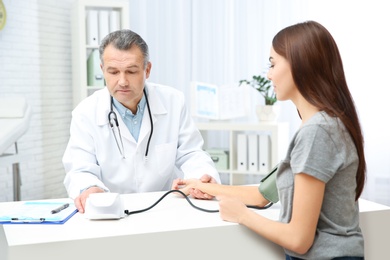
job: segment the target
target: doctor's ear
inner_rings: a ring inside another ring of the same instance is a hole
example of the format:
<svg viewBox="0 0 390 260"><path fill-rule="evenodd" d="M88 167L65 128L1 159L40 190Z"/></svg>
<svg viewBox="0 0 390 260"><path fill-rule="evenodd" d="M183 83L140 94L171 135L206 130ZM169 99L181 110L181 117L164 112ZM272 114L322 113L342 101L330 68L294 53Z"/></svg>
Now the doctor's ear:
<svg viewBox="0 0 390 260"><path fill-rule="evenodd" d="M146 78L149 78L151 70L152 64L151 62L148 62L145 69L145 74Z"/></svg>

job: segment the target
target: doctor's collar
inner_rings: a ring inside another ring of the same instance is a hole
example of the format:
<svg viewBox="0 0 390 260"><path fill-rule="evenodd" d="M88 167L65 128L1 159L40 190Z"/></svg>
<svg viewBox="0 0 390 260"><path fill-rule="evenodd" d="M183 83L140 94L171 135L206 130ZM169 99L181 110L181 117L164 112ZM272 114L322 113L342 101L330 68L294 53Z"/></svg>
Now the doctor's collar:
<svg viewBox="0 0 390 260"><path fill-rule="evenodd" d="M122 118L123 118L128 114L135 116L134 115L131 110L127 108L118 101L113 97L113 104ZM140 101L137 106L137 110L136 114L141 113L139 112L143 113L146 104L145 95L143 95Z"/></svg>

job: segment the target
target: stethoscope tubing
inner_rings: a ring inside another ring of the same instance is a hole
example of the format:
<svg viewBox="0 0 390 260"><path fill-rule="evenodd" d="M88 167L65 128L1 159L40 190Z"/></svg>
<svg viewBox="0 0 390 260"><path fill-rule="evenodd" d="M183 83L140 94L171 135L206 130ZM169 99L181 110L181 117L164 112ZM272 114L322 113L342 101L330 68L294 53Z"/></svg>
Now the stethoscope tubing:
<svg viewBox="0 0 390 260"><path fill-rule="evenodd" d="M108 115L109 124L112 130L118 149L123 159L125 159L125 155L123 142L121 133L120 132L119 124L116 113L114 112L113 105L113 98L110 94L110 111ZM151 126L151 130L150 134L148 138L147 145L145 152L144 158L146 162L148 159L149 148L152 135L153 135L153 123L149 102L145 88L143 90L145 97L149 117ZM115 132L115 128L117 129L117 135Z"/></svg>

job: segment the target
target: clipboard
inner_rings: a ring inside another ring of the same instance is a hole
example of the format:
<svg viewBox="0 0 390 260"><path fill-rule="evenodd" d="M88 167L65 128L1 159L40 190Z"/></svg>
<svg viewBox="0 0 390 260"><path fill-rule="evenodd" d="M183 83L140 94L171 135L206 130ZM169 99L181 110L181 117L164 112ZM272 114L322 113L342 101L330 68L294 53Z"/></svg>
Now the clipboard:
<svg viewBox="0 0 390 260"><path fill-rule="evenodd" d="M63 201L28 201L21 204L17 205L4 214L0 214L0 224L63 224L78 212L78 211L73 202L74 201L65 200ZM65 204L69 204L69 206L55 214L52 214L52 210L53 210Z"/></svg>

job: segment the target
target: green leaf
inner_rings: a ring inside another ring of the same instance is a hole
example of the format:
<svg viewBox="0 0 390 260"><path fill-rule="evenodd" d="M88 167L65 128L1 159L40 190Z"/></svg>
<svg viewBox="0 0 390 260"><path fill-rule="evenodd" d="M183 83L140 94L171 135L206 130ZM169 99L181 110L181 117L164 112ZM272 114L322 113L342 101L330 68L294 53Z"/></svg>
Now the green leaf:
<svg viewBox="0 0 390 260"><path fill-rule="evenodd" d="M271 105L275 104L277 100L276 95L273 90L272 84L271 81L261 75L254 75L253 77L252 75L252 80L240 80L238 85L242 85L244 83L248 84L260 92L260 94L264 97L266 106L267 105Z"/></svg>

